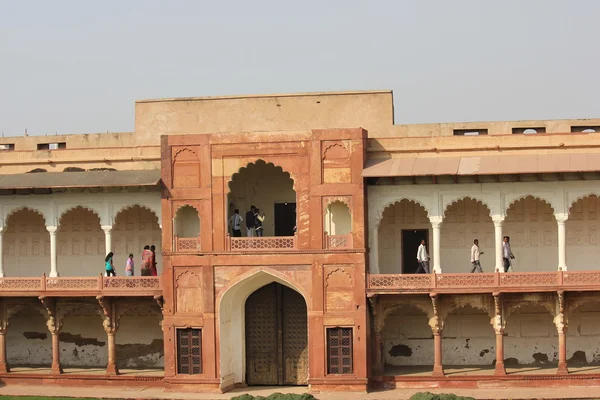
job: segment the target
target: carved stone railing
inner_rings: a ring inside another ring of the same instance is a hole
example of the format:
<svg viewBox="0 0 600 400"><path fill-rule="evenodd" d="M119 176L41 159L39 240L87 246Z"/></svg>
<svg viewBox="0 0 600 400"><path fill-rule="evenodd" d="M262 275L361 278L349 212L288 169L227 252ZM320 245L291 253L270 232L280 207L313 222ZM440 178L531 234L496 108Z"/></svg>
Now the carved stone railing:
<svg viewBox="0 0 600 400"><path fill-rule="evenodd" d="M296 249L297 240L297 236L263 237L232 237L228 235L226 238L226 251L266 251L270 250L279 251L293 250Z"/></svg>
<svg viewBox="0 0 600 400"><path fill-rule="evenodd" d="M174 240L175 246L175 252L196 252L201 250L201 240L200 236L191 238L181 238L176 235Z"/></svg>
<svg viewBox="0 0 600 400"><path fill-rule="evenodd" d="M348 249L352 248L352 234L350 233L346 235L330 235L326 233L324 234L325 244L325 248L330 250L343 249Z"/></svg>
<svg viewBox="0 0 600 400"><path fill-rule="evenodd" d="M555 272L494 273L434 274L368 274L367 292L376 293L412 293L443 292L491 292L496 291L521 292L535 290L541 291L568 290L572 288L573 290L600 289L600 271L559 271Z"/></svg>
<svg viewBox="0 0 600 400"><path fill-rule="evenodd" d="M78 292L82 292L82 295L96 295L111 292L118 292L119 296L138 295L154 295L162 292L162 278L158 276L146 277L106 277L102 276L94 277L48 277L44 276L37 278L0 278L0 294L10 292L55 293L66 292L64 293Z"/></svg>

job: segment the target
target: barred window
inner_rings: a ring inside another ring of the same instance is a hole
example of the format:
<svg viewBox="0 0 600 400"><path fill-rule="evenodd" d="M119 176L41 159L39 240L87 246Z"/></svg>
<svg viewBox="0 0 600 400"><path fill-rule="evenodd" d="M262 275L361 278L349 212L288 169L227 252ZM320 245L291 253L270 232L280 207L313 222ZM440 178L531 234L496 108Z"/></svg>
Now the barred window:
<svg viewBox="0 0 600 400"><path fill-rule="evenodd" d="M202 373L202 350L201 329L196 329L191 328L187 329L177 329L177 357L178 361L177 366L177 372L180 374L185 374L194 375Z"/></svg>
<svg viewBox="0 0 600 400"><path fill-rule="evenodd" d="M353 349L352 328L341 328L328 328L327 330L328 374L352 374L353 370Z"/></svg>

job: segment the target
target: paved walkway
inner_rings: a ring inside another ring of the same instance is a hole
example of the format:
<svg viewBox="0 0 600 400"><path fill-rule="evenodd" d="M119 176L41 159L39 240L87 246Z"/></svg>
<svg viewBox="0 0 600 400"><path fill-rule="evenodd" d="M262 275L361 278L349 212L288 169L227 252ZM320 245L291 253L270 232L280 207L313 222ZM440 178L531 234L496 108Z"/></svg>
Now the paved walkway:
<svg viewBox="0 0 600 400"><path fill-rule="evenodd" d="M83 398L93 396L105 398L134 399L166 399L225 400L244 393L249 393L256 396L267 396L275 392L288 393L305 393L307 389L302 387L284 388L253 388L239 389L223 394L184 393L172 392L165 392L160 388L122 388L100 387L90 389L90 387L69 387L49 385L18 385L14 384L0 387L0 395L11 396L79 397ZM340 392L314 394L318 400L402 400L409 399L414 393L428 391L434 393L453 393L457 395L474 397L479 400L490 399L558 399L600 399L600 387L572 387L568 388L540 388L476 389L403 389L365 393L354 393Z"/></svg>

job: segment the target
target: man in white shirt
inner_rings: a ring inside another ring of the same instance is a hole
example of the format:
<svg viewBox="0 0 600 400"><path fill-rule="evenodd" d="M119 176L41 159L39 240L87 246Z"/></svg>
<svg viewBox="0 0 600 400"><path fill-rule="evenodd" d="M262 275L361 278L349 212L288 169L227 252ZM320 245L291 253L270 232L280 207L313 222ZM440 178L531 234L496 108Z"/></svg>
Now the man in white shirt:
<svg viewBox="0 0 600 400"><path fill-rule="evenodd" d="M229 224L232 229L232 236L235 237L240 237L242 236L241 231L241 223L243 222L243 218L239 215L239 209L235 209L234 214L230 217L229 222Z"/></svg>
<svg viewBox="0 0 600 400"><path fill-rule="evenodd" d="M480 262L480 255L485 254L482 252L480 252L478 244L478 239L474 239L474 244L471 249L471 261L472 267L470 272L473 273L476 271L479 273L483 273L483 271Z"/></svg>
<svg viewBox="0 0 600 400"><path fill-rule="evenodd" d="M503 260L504 272L508 272L510 271L508 270L512 268L512 260L516 258L515 257L511 251L510 240L509 236L504 236L502 245L503 247Z"/></svg>
<svg viewBox="0 0 600 400"><path fill-rule="evenodd" d="M429 257L427 253L425 244L425 240L421 240L421 242L418 248L417 254L417 258L419 265L419 266L415 272L417 274L421 273L421 269L423 273L429 274L430 273L429 264Z"/></svg>

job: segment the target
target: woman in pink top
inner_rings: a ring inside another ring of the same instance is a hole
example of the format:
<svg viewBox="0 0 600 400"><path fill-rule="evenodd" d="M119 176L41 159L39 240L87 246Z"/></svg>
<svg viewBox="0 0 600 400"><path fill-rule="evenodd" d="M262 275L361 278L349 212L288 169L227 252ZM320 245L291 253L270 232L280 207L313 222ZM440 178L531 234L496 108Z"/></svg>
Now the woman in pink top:
<svg viewBox="0 0 600 400"><path fill-rule="evenodd" d="M130 254L126 264L125 273L126 276L134 276L134 265L133 254Z"/></svg>

